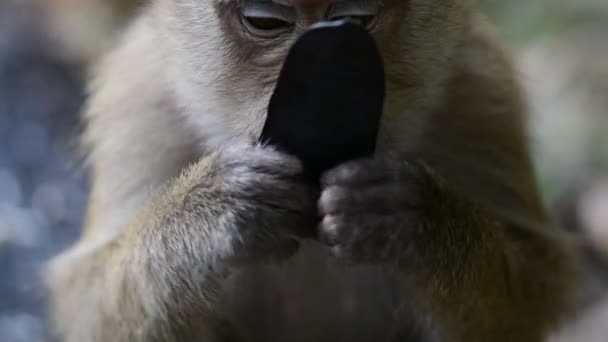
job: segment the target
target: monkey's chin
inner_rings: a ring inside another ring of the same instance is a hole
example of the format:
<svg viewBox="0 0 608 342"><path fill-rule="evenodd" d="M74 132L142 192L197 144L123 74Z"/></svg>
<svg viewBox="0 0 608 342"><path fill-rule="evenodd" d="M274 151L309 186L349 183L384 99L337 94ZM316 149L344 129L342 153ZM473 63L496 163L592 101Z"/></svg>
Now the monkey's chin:
<svg viewBox="0 0 608 342"><path fill-rule="evenodd" d="M186 102L190 105L185 107L181 113L184 123L196 138L201 152L217 151L234 145L255 144L262 130L266 116L266 104L270 95L263 99L245 99L241 105L228 100L222 100L212 93L201 92L199 96L189 93L183 93L178 95L193 100Z"/></svg>
<svg viewBox="0 0 608 342"><path fill-rule="evenodd" d="M260 133L262 129L256 130L234 130L226 129L225 126L220 125L216 126L206 125L200 131L204 137L199 143L200 151L207 152L216 151L228 149L237 146L253 146L259 143L257 137Z"/></svg>

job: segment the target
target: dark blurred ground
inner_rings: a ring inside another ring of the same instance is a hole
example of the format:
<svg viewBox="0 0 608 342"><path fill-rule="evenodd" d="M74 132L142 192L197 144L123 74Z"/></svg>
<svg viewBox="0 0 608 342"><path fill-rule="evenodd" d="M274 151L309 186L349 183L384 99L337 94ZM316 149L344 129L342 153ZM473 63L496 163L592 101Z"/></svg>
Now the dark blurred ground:
<svg viewBox="0 0 608 342"><path fill-rule="evenodd" d="M72 143L79 130L77 115L84 98L83 85L85 67L110 45L117 31L133 8L134 1L68 0L0 0L0 342L24 342L47 341L44 320L44 298L38 279L42 263L71 243L77 236L85 205L87 191L86 174L78 169L79 156ZM603 299L608 269L604 263L604 253L608 253L608 83L608 1L604 0L482 0L492 20L496 22L518 53L522 78L530 90L533 115L532 137L544 196L566 228L581 233L591 241L587 304L580 315L556 341L608 341L608 299Z"/></svg>

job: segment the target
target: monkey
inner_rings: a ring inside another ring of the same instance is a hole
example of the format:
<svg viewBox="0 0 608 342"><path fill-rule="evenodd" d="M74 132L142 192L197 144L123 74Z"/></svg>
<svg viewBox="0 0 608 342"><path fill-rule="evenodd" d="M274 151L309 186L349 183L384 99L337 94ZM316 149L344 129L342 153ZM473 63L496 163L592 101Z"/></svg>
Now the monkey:
<svg viewBox="0 0 608 342"><path fill-rule="evenodd" d="M201 0L153 0L146 3L123 36L94 71L84 116L86 128L82 138L93 185L80 241L51 261L45 275L49 291L49 312L55 334L63 341L437 341L473 342L542 341L565 317L575 285L577 256L545 211L534 175L527 134L525 95L510 55L472 0ZM343 163L321 175L318 187L299 181L303 168L298 158L256 140L263 127L267 105L289 47L311 24L352 16L374 36L385 64L387 94L375 156Z"/></svg>

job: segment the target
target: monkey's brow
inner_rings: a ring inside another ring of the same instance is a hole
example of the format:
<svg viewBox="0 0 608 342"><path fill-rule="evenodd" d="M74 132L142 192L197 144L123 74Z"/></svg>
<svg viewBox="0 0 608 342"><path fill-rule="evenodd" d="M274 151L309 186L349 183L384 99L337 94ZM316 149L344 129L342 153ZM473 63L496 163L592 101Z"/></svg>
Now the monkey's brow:
<svg viewBox="0 0 608 342"><path fill-rule="evenodd" d="M297 5L306 7L320 5L325 2L326 4L329 0L270 0L273 2L283 5L292 6Z"/></svg>
<svg viewBox="0 0 608 342"><path fill-rule="evenodd" d="M218 1L227 3L232 2L240 3L246 1L258 2L265 3L275 3L280 5L289 6L314 7L317 6L325 5L338 2L342 2L351 1L356 2L373 1L375 0L220 0Z"/></svg>
<svg viewBox="0 0 608 342"><path fill-rule="evenodd" d="M319 6L325 4L329 2L334 2L343 1L341 0L252 0L250 1L261 2L273 2L281 5L290 6L299 6L308 7ZM236 0L239 1L248 1L246 0Z"/></svg>

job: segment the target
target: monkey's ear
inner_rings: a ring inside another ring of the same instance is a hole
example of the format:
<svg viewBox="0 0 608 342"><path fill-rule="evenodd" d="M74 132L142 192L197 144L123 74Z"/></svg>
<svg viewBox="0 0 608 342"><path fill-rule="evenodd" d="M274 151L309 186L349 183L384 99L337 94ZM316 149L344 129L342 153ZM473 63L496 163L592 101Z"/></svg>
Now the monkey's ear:
<svg viewBox="0 0 608 342"><path fill-rule="evenodd" d="M366 30L357 25L345 22L332 22L325 24L317 25L303 35L292 47L285 62L269 106L267 119L260 140L274 145L300 158L310 176L317 179L320 173L342 162L374 154L385 94L385 83L383 63L374 39Z"/></svg>

